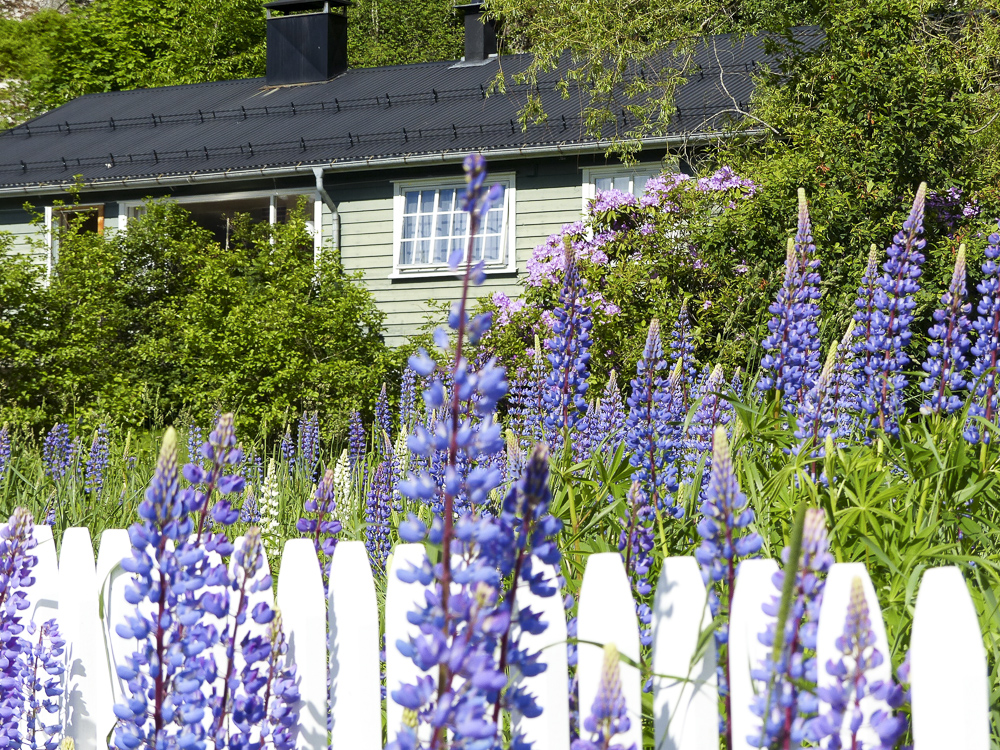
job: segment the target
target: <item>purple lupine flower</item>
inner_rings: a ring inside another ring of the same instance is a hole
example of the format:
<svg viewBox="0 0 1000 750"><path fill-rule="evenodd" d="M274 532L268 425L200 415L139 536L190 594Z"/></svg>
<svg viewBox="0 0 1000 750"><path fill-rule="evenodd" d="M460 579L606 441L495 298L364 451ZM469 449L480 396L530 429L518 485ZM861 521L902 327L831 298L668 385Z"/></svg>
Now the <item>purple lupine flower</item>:
<svg viewBox="0 0 1000 750"><path fill-rule="evenodd" d="M60 705L57 699L64 693L60 680L65 671L64 649L66 641L61 637L56 619L50 619L38 627L33 621L28 624L26 631L32 638L28 643L26 638L27 651L22 673L26 698L26 727L25 746L34 750L41 748L52 750L58 747L62 728L59 716ZM47 715L52 715L53 723L43 723Z"/></svg>
<svg viewBox="0 0 1000 750"><path fill-rule="evenodd" d="M243 450L236 446L234 414L227 413L220 416L208 439L199 449L200 463L190 462L183 467L183 476L193 486L186 490L183 498L185 510L199 515L196 533L199 542L203 533L209 530L207 523L210 513L212 519L223 526L229 526L238 519L239 514L225 496L242 493L245 487L245 478L238 473L227 474L227 469L237 471L243 460ZM229 543L224 534L214 537L209 533L208 549L214 549L213 545L220 544L224 547ZM213 496L217 493L223 497L212 505ZM219 552L225 556L230 552Z"/></svg>
<svg viewBox="0 0 1000 750"><path fill-rule="evenodd" d="M281 456L285 460L289 476L293 476L296 459L295 443L293 442L289 428L286 427L285 433L283 434L280 445Z"/></svg>
<svg viewBox="0 0 1000 750"><path fill-rule="evenodd" d="M318 412L303 412L298 424L298 439L297 452L299 469L305 471L310 480L314 478L319 465L321 451Z"/></svg>
<svg viewBox="0 0 1000 750"><path fill-rule="evenodd" d="M537 335L536 342L531 361L531 366L520 371L512 381L508 398L511 404L510 413L513 428L522 440L522 446L527 452L536 443L544 440L545 434L544 420L546 411L545 401L546 383L548 372Z"/></svg>
<svg viewBox="0 0 1000 750"><path fill-rule="evenodd" d="M651 627L652 611L645 601L653 591L648 579L648 575L653 563L655 509L644 494L638 481L633 481L626 502L627 516L621 520L622 530L619 535L618 548L623 555L626 569L636 594L636 608L640 626L640 641L643 646L650 646L652 642L652 631Z"/></svg>
<svg viewBox="0 0 1000 750"><path fill-rule="evenodd" d="M252 488L247 488L245 498L240 511L240 522L259 526L261 522L261 513L257 499Z"/></svg>
<svg viewBox="0 0 1000 750"><path fill-rule="evenodd" d="M600 681L590 715L583 721L583 728L592 735L590 740L580 738L573 741L571 750L637 750L634 743L626 748L623 744L614 742L615 736L629 731L631 722L628 716L626 703L622 691L620 671L620 655L613 642L604 645L604 658Z"/></svg>
<svg viewBox="0 0 1000 750"><path fill-rule="evenodd" d="M998 403L998 386L997 367L1000 362L1000 267L997 262L1000 252L1000 233L991 233L988 238L988 245L985 252L986 258L982 266L983 280L976 286L982 296L977 306L977 319L972 325L979 335L971 350L975 358L972 368L972 391L970 395L969 418L965 431L965 438L972 443L990 443L993 438L992 430L984 425L983 420L990 425L997 425Z"/></svg>
<svg viewBox="0 0 1000 750"><path fill-rule="evenodd" d="M698 522L697 529L702 542L695 554L702 570L703 579L708 587L710 611L716 619L724 610L727 623L735 587L737 559L756 554L763 544L760 535L747 529L756 519L745 495L741 492L734 470L730 448L725 428L717 425L714 433L712 471L701 509L702 519ZM717 662L719 692L725 703L725 736L731 740L729 673L728 650L725 656L721 653L728 643L728 624L715 630L715 645L720 657ZM723 596L719 597L720 588Z"/></svg>
<svg viewBox="0 0 1000 750"><path fill-rule="evenodd" d="M264 690L267 716L261 727L262 747L266 747L268 742L277 750L295 750L299 731L299 712L300 698L295 664L288 654L287 640L283 630L280 612L276 612L268 631L269 649L266 666L262 673L267 674L267 683Z"/></svg>
<svg viewBox="0 0 1000 750"><path fill-rule="evenodd" d="M359 411L355 410L350 414L348 435L349 455L350 464L353 470L363 461L366 453L366 435Z"/></svg>
<svg viewBox="0 0 1000 750"><path fill-rule="evenodd" d="M783 397L784 409L794 413L815 381L820 369L818 328L819 316L819 261L815 256L811 227L804 191L800 189L798 225L795 240L789 242L786 260L785 278L776 300L769 308L772 317L768 324L769 334L761 344L767 353L760 363L765 374L758 383L759 389L767 391L773 390Z"/></svg>
<svg viewBox="0 0 1000 750"><path fill-rule="evenodd" d="M9 468L11 464L11 438L9 429L6 423L0 427L0 484L2 484Z"/></svg>
<svg viewBox="0 0 1000 750"><path fill-rule="evenodd" d="M671 367L676 367L679 360L682 375L681 379L683 411L687 411L690 401L689 393L691 388L697 380L697 367L694 357L694 347L691 335L691 323L688 312L687 299L683 299L677 318L674 324L670 348L673 357Z"/></svg>
<svg viewBox="0 0 1000 750"><path fill-rule="evenodd" d="M334 517L336 506L336 494L333 469L327 469L317 486L313 497L304 503L304 514L315 514L315 518L304 516L297 521L296 528L301 534L312 539L316 552L328 558L333 556L337 541L336 536L342 529L342 523Z"/></svg>
<svg viewBox="0 0 1000 750"><path fill-rule="evenodd" d="M454 354L445 372L422 350L409 358L409 366L430 381L424 395L427 408L442 415L432 432L418 424L407 443L413 454L429 459L442 452L440 483L421 467L400 484L401 493L427 503L441 500L429 527L412 515L399 526L399 536L410 543L428 539L442 548L440 562L398 574L403 581L419 580L433 592L408 618L421 629L419 634L395 645L422 670L438 669L439 681L427 676L391 692L391 698L404 707L407 720L388 747L399 750L415 747L417 724L430 723L430 748L497 744L501 709L536 717L540 710L533 696L516 682L508 684L507 670L512 676L538 674L543 668L538 654L520 647L520 632L542 633L546 626L538 614L516 602L517 591L526 584L538 596L554 595L556 590L538 564L557 565L560 553L553 539L562 525L549 514L548 455L543 446L535 451L520 481L508 492L498 518L472 511L455 518L456 500L464 494L472 507L479 507L503 477L490 458L503 448L499 425L493 421L494 408L507 392L505 371L491 360L479 369L471 368L462 351L467 339L475 344L490 327L490 315L468 318L468 287L483 282L482 263L473 266L468 252L462 296L452 309L448 324L455 333ZM484 191L485 163L481 156L469 155L465 165L469 187L463 204L470 210L470 237L474 235L493 191ZM435 332L435 343L444 351L452 345L446 331ZM510 743L520 745L524 739L515 732Z"/></svg>
<svg viewBox="0 0 1000 750"><path fill-rule="evenodd" d="M704 456L704 466L700 480L701 492L704 492L707 479L710 475L712 463L712 442L716 425L727 425L732 419L732 405L719 395L724 385L723 371L721 365L716 365L697 390L698 403L683 441L684 450L683 483L692 485L697 467Z"/></svg>
<svg viewBox="0 0 1000 750"><path fill-rule="evenodd" d="M400 430L405 433L409 428L417 417L416 386L416 373L408 367L403 370L401 382L399 415L400 413Z"/></svg>
<svg viewBox="0 0 1000 750"><path fill-rule="evenodd" d="M366 545L373 567L379 571L384 571L390 548L390 521L392 505L392 493L391 486L392 470L391 461L385 460L379 464L373 475L366 503Z"/></svg>
<svg viewBox="0 0 1000 750"><path fill-rule="evenodd" d="M201 427L195 424L190 424L187 429L187 435L186 439L188 463L200 463L200 448L204 441L203 432Z"/></svg>
<svg viewBox="0 0 1000 750"><path fill-rule="evenodd" d="M84 491L93 496L94 500L99 500L104 486L104 476L110 455L110 448L106 424L101 424L98 428L93 439L84 469Z"/></svg>
<svg viewBox="0 0 1000 750"><path fill-rule="evenodd" d="M912 336L911 326L924 256L921 251L927 243L922 237L926 184L922 182L917 191L911 211L900 232L896 235L887 251L888 258L883 265L874 296L874 309L872 313L870 338L864 345L871 356L870 379L861 396L861 406L878 428L893 436L897 435L904 406L902 396L907 383L905 369L911 361L906 350Z"/></svg>
<svg viewBox="0 0 1000 750"><path fill-rule="evenodd" d="M837 430L836 398L833 393L834 369L838 356L839 345L835 341L829 352L823 369L813 385L806 394L798 410L794 435L801 442L794 450L795 454L807 449L811 458L822 458L826 437ZM811 462L811 466L815 480L816 464Z"/></svg>
<svg viewBox="0 0 1000 750"><path fill-rule="evenodd" d="M910 703L910 654L908 651L902 663L896 671L896 679L876 680L870 686L870 694L878 700L883 701L888 705L888 709L877 709L869 718L869 723L879 737L880 743L877 750L894 750L904 737L909 726L906 715L898 710L903 706Z"/></svg>
<svg viewBox="0 0 1000 750"><path fill-rule="evenodd" d="M6 524L0 527L0 713L3 719L0 723L0 746L20 748L22 739L18 724L27 717L26 658L31 646L21 635L25 627L20 614L30 606L25 589L36 582L31 573L38 560L31 552L37 544L33 534L34 520L28 509L17 507Z"/></svg>
<svg viewBox="0 0 1000 750"><path fill-rule="evenodd" d="M950 414L962 408L963 402L956 393L967 389L968 383L963 373L968 367L966 353L971 345L968 334L970 327L968 316L972 306L966 302L966 261L965 244L959 247L952 279L948 290L941 298L942 308L936 309L933 316L935 323L928 332L932 340L928 347L927 358L921 367L927 375L919 388L930 395L919 408L923 414L939 413Z"/></svg>
<svg viewBox="0 0 1000 750"><path fill-rule="evenodd" d="M877 246L872 243L865 270L862 276L855 303L855 312L852 319L854 323L853 335L856 340L852 343L851 350L855 357L853 367L855 378L855 393L859 394L871 388L874 347L868 347L874 336L875 298L878 287L879 267L878 261L879 253Z"/></svg>
<svg viewBox="0 0 1000 750"><path fill-rule="evenodd" d="M852 320L838 345L829 387L829 396L832 412L831 416L836 427L836 437L844 438L852 434L855 415L858 409L857 378L854 367L852 344L856 322Z"/></svg>
<svg viewBox="0 0 1000 750"><path fill-rule="evenodd" d="M575 427L587 409L586 394L589 376L591 308L580 300L586 292L586 280L580 276L578 265L573 256L572 248L567 240L567 267L558 305L555 310L552 334L545 342L551 368L548 376L544 395L547 411L544 422L555 441L559 441Z"/></svg>
<svg viewBox="0 0 1000 750"><path fill-rule="evenodd" d="M816 657L806 657L806 650L815 651L818 620L826 574L833 560L829 550L824 510L811 508L806 511L799 565L796 573L792 599L785 625L781 654L768 654L759 668L751 670L751 676L759 685L751 707L752 712L764 721L760 730L748 736L747 741L754 747L799 747L805 736L805 724L817 713L818 701L809 684L816 685ZM771 578L777 594L762 606L764 613L775 618L758 638L764 645L773 648L777 629L777 618L784 581L784 571L780 570ZM781 557L787 566L789 551L786 546Z"/></svg>
<svg viewBox="0 0 1000 750"><path fill-rule="evenodd" d="M71 468L73 456L73 444L69 434L69 425L64 423L56 423L46 435L43 445L42 457L44 473L54 481L61 479Z"/></svg>
<svg viewBox="0 0 1000 750"><path fill-rule="evenodd" d="M384 382L376 402L375 413L375 422L380 433L384 434L383 441L391 445L393 439L392 418L385 384Z"/></svg>
<svg viewBox="0 0 1000 750"><path fill-rule="evenodd" d="M591 442L596 445L600 444L605 452L614 453L623 441L627 417L622 396L618 386L616 372L612 370L602 395L596 417L591 423L595 433Z"/></svg>
<svg viewBox="0 0 1000 750"><path fill-rule="evenodd" d="M805 736L816 743L829 738L825 746L831 750L839 750L844 746L842 740L845 719L850 739L848 747L852 750L864 750L857 736L865 719L860 704L863 698L872 693L865 673L880 666L884 661L882 653L875 647L875 640L861 578L855 577L852 581L850 598L843 633L836 640L835 645L843 657L835 662L830 659L825 666L827 673L836 679L831 685L818 688L817 696L830 706L824 713L806 723Z"/></svg>

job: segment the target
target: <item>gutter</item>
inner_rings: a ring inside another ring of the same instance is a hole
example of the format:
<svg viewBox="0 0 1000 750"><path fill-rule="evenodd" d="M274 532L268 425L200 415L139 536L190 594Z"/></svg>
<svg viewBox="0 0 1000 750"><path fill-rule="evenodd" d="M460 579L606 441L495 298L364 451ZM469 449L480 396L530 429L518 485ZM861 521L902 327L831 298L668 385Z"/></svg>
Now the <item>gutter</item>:
<svg viewBox="0 0 1000 750"><path fill-rule="evenodd" d="M333 200L325 188L324 181L324 171L322 167L317 166L312 169L315 178L317 195L330 210L332 215L332 237L334 245L334 249L339 253L340 249L340 217L337 204ZM321 213L316 213L316 226L315 230L318 238L322 236L321 229ZM317 257L322 248L319 246L317 240L317 246L315 252Z"/></svg>
<svg viewBox="0 0 1000 750"><path fill-rule="evenodd" d="M291 166L257 168L148 177L90 181L81 183L84 189L103 190L118 188L136 189L252 179L289 177L312 173L355 171L411 166L460 164L470 150L384 157L314 163L301 163ZM488 159L508 159L600 153L616 143L606 139L583 144L579 143L552 144L477 150ZM753 129L736 134L721 131L691 135L662 136L640 139L644 147L699 144L741 136L764 135L764 129ZM64 183L52 183L0 188L0 197L45 194L64 190L64 186L72 184L68 181Z"/></svg>

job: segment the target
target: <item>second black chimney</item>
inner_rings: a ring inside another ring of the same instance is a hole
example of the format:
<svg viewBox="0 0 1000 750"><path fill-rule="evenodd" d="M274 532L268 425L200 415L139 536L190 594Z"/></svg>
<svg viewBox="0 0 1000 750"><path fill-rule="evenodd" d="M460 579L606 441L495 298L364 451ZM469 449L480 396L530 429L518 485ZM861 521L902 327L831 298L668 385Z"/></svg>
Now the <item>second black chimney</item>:
<svg viewBox="0 0 1000 750"><path fill-rule="evenodd" d="M465 62L478 62L487 60L491 55L497 54L498 49L497 42L496 25L494 20L485 17L482 7L482 1L455 6L457 10L464 11Z"/></svg>
<svg viewBox="0 0 1000 750"><path fill-rule="evenodd" d="M347 22L346 9L351 0L272 0L264 5L267 17L266 81L268 85L277 85L325 81L347 70ZM271 11L281 11L282 15L274 16ZM332 13L331 6L342 11Z"/></svg>

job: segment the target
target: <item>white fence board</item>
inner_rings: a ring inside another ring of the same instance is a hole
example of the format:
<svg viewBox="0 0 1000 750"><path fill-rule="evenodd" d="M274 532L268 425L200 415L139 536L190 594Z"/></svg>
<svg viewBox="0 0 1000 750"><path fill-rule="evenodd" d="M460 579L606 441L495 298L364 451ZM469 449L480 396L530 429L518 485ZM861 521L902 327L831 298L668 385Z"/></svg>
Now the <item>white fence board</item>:
<svg viewBox="0 0 1000 750"><path fill-rule="evenodd" d="M522 584L517 594L517 604L522 607L529 607L535 612L540 614L548 626L542 634L534 635L525 632L520 637L520 646L529 651L541 651L541 659L547 666L545 671L533 677L521 678L520 684L524 685L535 697L544 712L534 719L518 715L512 718L513 723L536 748L550 750L569 750L570 744L569 727L569 691L566 641L567 637L567 626L564 607L556 580L557 572L553 566L545 566L534 560L535 570L545 570L547 579L557 590L553 596L544 598L532 594L529 587Z"/></svg>
<svg viewBox="0 0 1000 750"><path fill-rule="evenodd" d="M719 743L718 692L714 638L709 634L702 657L692 663L701 632L712 627L712 617L708 605L707 591L696 560L690 557L672 557L665 559L657 585L653 605L652 660L654 707L654 746L660 750L717 750Z"/></svg>
<svg viewBox="0 0 1000 750"><path fill-rule="evenodd" d="M861 580L875 638L875 647L885 659L880 666L866 671L866 677L869 684L875 680L886 680L892 677L891 660L884 624L874 589L865 567L862 563L837 563L832 566L827 576L823 596L817 633L817 683L819 687L833 685L836 680L826 669L828 661L838 662L843 656L835 642L843 633L853 581L856 577ZM888 710L888 704L868 695L860 702L864 721L858 735L865 747L877 746L880 741L868 722L875 710ZM846 721L841 734L846 747L850 747L851 737L850 730ZM828 711L829 704L821 701L821 711Z"/></svg>
<svg viewBox="0 0 1000 750"><path fill-rule="evenodd" d="M55 545L50 525L34 525L33 533L37 546L30 552L38 558L33 571L34 583L27 591L28 598L31 603L30 612L30 619L38 626L50 619L55 618L58 612L58 565Z"/></svg>
<svg viewBox="0 0 1000 750"><path fill-rule="evenodd" d="M89 531L85 528L69 528L63 535L59 558L58 591L60 631L66 641L66 675L63 714L65 718L65 734L74 740L75 750L95 750L98 746L96 717L109 714L112 710L107 659L104 652L99 617L95 560Z"/></svg>
<svg viewBox="0 0 1000 750"><path fill-rule="evenodd" d="M753 750L756 746L747 739L759 733L761 722L751 711L750 707L754 694L754 687L749 671L758 667L762 659L767 657L769 650L758 640L758 635L763 632L770 618L762 612L761 605L778 593L771 580L778 567L774 560L745 560L739 566L735 591L731 608L728 646L730 677L732 744L733 750Z"/></svg>
<svg viewBox="0 0 1000 750"><path fill-rule="evenodd" d="M331 564L329 579L329 652L331 732L331 747L349 747L353 750L382 750L382 725L379 644L379 616L375 586L365 545L362 541L340 541L337 546Z"/></svg>
<svg viewBox="0 0 1000 750"><path fill-rule="evenodd" d="M326 610L321 571L313 542L309 539L289 539L284 547L278 584L277 604L281 613L287 639L289 656L296 662L301 699L299 736L296 746L301 749L324 750L327 746L327 707Z"/></svg>
<svg viewBox="0 0 1000 750"><path fill-rule="evenodd" d="M419 629L408 622L407 615L416 605L425 603L425 589L418 583L408 584L398 579L397 571L421 566L426 558L424 547L420 544L400 544L394 548L387 575L385 613L385 653L387 698L386 703L387 735L390 742L394 739L401 725L403 708L392 699L392 692L398 690L401 684L413 684L422 673L411 660L400 653L396 645L398 641L407 641L411 635L419 634Z"/></svg>
<svg viewBox="0 0 1000 750"><path fill-rule="evenodd" d="M620 653L638 663L640 657L638 622L630 585L620 553L595 553L588 558L581 587L578 611L578 691L581 722L590 714L600 684L603 662L603 646L613 642ZM641 677L638 669L621 660L620 665L622 688L630 720L629 732L615 738L626 747L635 742L637 747L642 747L641 700Z"/></svg>
<svg viewBox="0 0 1000 750"><path fill-rule="evenodd" d="M914 750L942 750L949 748L968 750L988 750L990 746L989 721L989 687L986 657L977 615L965 582L958 567L949 566L927 570L923 576L916 602L911 640L911 692Z"/></svg>

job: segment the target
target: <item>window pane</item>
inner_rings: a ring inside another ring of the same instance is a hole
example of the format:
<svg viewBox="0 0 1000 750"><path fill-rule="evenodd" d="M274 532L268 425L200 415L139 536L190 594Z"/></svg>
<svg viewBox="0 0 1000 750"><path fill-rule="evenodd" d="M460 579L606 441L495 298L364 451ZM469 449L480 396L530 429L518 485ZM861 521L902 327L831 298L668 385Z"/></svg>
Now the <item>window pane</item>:
<svg viewBox="0 0 1000 750"><path fill-rule="evenodd" d="M451 248L453 252L458 251L464 252L466 243L466 240L462 238L454 238L451 242Z"/></svg>
<svg viewBox="0 0 1000 750"><path fill-rule="evenodd" d="M483 245L483 240L482 236L478 236L474 239L473 246L473 252L472 257L473 261L478 261L482 259Z"/></svg>
<svg viewBox="0 0 1000 750"><path fill-rule="evenodd" d="M468 214L464 212L455 213L452 235L456 237L465 237L468 231Z"/></svg>
<svg viewBox="0 0 1000 750"><path fill-rule="evenodd" d="M424 240L417 241L417 252L415 262L422 264L426 264L429 262L430 250L430 240Z"/></svg>
<svg viewBox="0 0 1000 750"><path fill-rule="evenodd" d="M490 210L487 215L485 225L486 232L496 234L501 233L503 221L503 212L499 210Z"/></svg>
<svg viewBox="0 0 1000 750"><path fill-rule="evenodd" d="M637 175L634 179L633 193L636 197L640 197L645 190L646 183L651 178L647 175Z"/></svg>
<svg viewBox="0 0 1000 750"><path fill-rule="evenodd" d="M435 249L433 263L446 263L448 258L449 243L448 239L436 239L434 245Z"/></svg>
<svg viewBox="0 0 1000 750"><path fill-rule="evenodd" d="M611 189L613 185L612 178L608 177L600 177L595 180L595 187L597 191L606 191Z"/></svg>
<svg viewBox="0 0 1000 750"><path fill-rule="evenodd" d="M416 216L405 216L403 220L402 239L411 239L415 237L416 221Z"/></svg>
<svg viewBox="0 0 1000 750"><path fill-rule="evenodd" d="M451 189L442 189L440 192L439 207L439 211L447 213L454 210L454 198L455 190Z"/></svg>
<svg viewBox="0 0 1000 750"><path fill-rule="evenodd" d="M428 238L432 236L432 226L433 214L421 214L419 217L419 228L418 237L423 238Z"/></svg>
<svg viewBox="0 0 1000 750"><path fill-rule="evenodd" d="M487 261L496 261L500 260L500 237L497 235L487 236L485 240L486 256L485 255Z"/></svg>
<svg viewBox="0 0 1000 750"><path fill-rule="evenodd" d="M421 192L421 207L420 209L421 213L432 213L434 209L434 204L436 192L435 190L425 190Z"/></svg>
<svg viewBox="0 0 1000 750"><path fill-rule="evenodd" d="M415 214L418 210L419 193L415 191L409 191L405 193L404 212L406 214Z"/></svg>
<svg viewBox="0 0 1000 750"><path fill-rule="evenodd" d="M438 213L435 230L435 237L449 237L452 214L448 213Z"/></svg>
<svg viewBox="0 0 1000 750"><path fill-rule="evenodd" d="M404 241L401 243L400 258L400 265L408 265L413 263L413 241Z"/></svg>
<svg viewBox="0 0 1000 750"><path fill-rule="evenodd" d="M629 187L630 177L627 175L620 175L614 177L613 181L614 185L614 189L623 192L629 192Z"/></svg>

